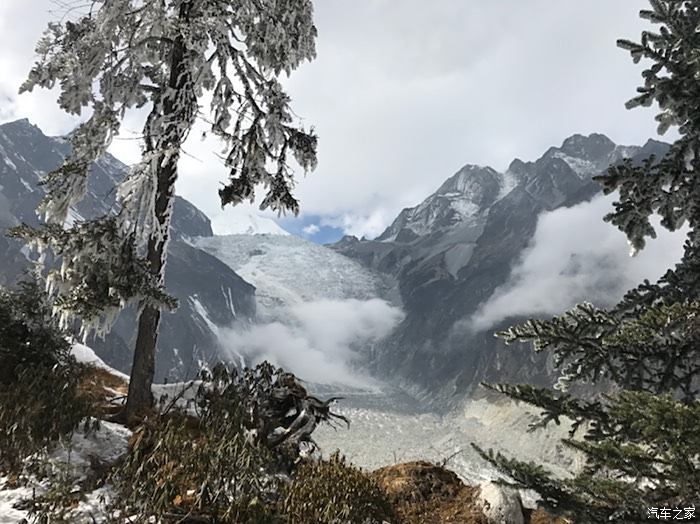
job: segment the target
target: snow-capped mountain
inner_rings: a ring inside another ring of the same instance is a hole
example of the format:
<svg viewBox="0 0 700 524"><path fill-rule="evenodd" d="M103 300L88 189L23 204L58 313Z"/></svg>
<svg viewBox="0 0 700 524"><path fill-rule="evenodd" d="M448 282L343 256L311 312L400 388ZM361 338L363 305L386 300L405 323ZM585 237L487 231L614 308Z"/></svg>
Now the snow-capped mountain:
<svg viewBox="0 0 700 524"><path fill-rule="evenodd" d="M289 235L272 220L252 215L218 229L246 233L214 237L208 218L184 199L177 199L173 220L173 238L166 273L166 286L180 301L180 307L174 314L164 314L159 340L157 378L179 378L197 369L199 362L222 357L222 345L283 346L269 341L288 336L307 355L318 355L320 346L334 345L336 353L326 354L329 374L340 371L331 365L355 354L356 345L350 342L360 340L375 372L428 392L449 394L459 400L482 380L549 381L545 360L528 352L506 351L490 333L453 334L456 323L473 314L508 279L513 266L533 238L540 213L588 200L600 190L590 178L624 157L636 161L666 152L667 145L650 140L644 147L618 146L601 134L588 136L574 135L533 162L514 160L504 174L488 167L466 165L417 206L403 210L383 234L373 241L347 237L329 248ZM47 137L25 120L0 126L0 226L6 228L22 221L37 223L34 210L42 194L37 184L42 174L58 166L69 148L64 139ZM72 211L73 221L109 211L114 205L113 182L127 167L108 155L94 166L86 199ZM103 359L117 369L128 371L135 332L135 312L123 312L108 340L89 342ZM28 264L20 244L0 235L0 283L12 282ZM300 305L315 304L314 314L329 319L332 301L343 302L343 310L335 311L338 324L312 325L306 322L310 310L299 310ZM245 340L225 341L230 326L255 324L276 328L255 332ZM357 338L362 331L375 333L374 338ZM397 322L401 322L386 338L382 338ZM356 322L348 332L341 325ZM277 353L282 362L290 352Z"/></svg>
<svg viewBox="0 0 700 524"><path fill-rule="evenodd" d="M552 147L535 162L513 161L505 174L491 168L467 165L441 185L437 191L416 207L404 209L384 233L373 241L347 237L332 246L335 250L393 278L406 312L405 320L376 350L375 368L380 374L401 379L404 383L417 385L425 391L446 393L454 398L461 398L483 380L545 382L549 380L544 360L527 352L507 351L491 333L454 333L455 323L468 317L508 279L511 268L533 237L540 213L588 200L599 192L599 186L590 178L625 157L639 162L651 154L662 155L669 146L650 140L644 147L618 146L601 134L588 136L575 135L565 140L561 147Z"/></svg>
<svg viewBox="0 0 700 524"><path fill-rule="evenodd" d="M176 312L163 314L159 337L156 379L178 378L197 370L198 362L218 358L218 338L214 326L249 321L255 317L254 288L216 258L186 243L184 239L212 235L212 229L208 217L185 199L176 196L172 220L172 237L165 277L168 290L179 299L180 306ZM38 222L35 210L44 193L38 182L44 174L60 165L71 145L63 138L48 137L25 119L0 125L0 230L25 222L35 226ZM82 220L110 212L115 206L115 181L119 180L127 167L111 155L106 155L92 167L88 183L87 196L71 212L71 220ZM128 309L120 315L113 331L103 340L89 340L90 344L108 364L123 371L129 371L134 341L136 316L134 309ZM12 284L28 266L26 251L19 242L2 234L0 238L0 284Z"/></svg>
<svg viewBox="0 0 700 524"><path fill-rule="evenodd" d="M444 231L457 225L471 222L491 206L498 197L505 182L500 174L491 168L471 165L466 165L450 178L433 194L416 207L404 209L389 227L377 240L390 242L392 241L405 242L414 240L419 237Z"/></svg>
<svg viewBox="0 0 700 524"><path fill-rule="evenodd" d="M287 236L291 234L277 224L273 219L255 214L249 213L232 213L230 217L227 215L224 222L216 223L218 234L220 229L221 234L230 235L276 235Z"/></svg>

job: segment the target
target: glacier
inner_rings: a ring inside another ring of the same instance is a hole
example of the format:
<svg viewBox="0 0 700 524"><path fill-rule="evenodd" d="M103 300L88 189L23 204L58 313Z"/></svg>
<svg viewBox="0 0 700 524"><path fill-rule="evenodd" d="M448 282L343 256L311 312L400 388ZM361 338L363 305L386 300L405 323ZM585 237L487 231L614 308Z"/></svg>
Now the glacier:
<svg viewBox="0 0 700 524"><path fill-rule="evenodd" d="M328 248L292 235L260 234L238 234L210 237L202 237L192 240L194 246L218 258L256 288L257 314L260 323L288 318L288 307L296 304L326 299L340 300L351 299L366 300L385 297L387 293L386 283L379 275L356 262Z"/></svg>

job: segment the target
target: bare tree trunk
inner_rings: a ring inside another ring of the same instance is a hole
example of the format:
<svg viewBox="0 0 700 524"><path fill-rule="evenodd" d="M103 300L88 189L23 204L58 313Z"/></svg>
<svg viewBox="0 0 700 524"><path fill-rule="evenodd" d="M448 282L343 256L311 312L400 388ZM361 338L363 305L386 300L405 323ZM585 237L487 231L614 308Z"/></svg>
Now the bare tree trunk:
<svg viewBox="0 0 700 524"><path fill-rule="evenodd" d="M163 284L172 209L180 148L193 121L193 113L186 102L194 100L196 109L196 97L186 91L192 88L190 75L186 69L184 44L182 38L178 37L173 44L170 60L170 73L167 88L168 93L164 98L160 109L156 103L150 116L158 119L166 128L151 130L155 136L146 134L147 151L161 151L162 160L157 164L157 185L154 212L161 229L164 233L160 236L153 232L148 242L147 257L152 270ZM143 305L139 316L138 329L125 413L127 423L143 418L153 408L154 400L151 389L154 379L156 346L161 313L158 308L148 305ZM185 2L180 7L179 18L184 24L188 21L192 2Z"/></svg>

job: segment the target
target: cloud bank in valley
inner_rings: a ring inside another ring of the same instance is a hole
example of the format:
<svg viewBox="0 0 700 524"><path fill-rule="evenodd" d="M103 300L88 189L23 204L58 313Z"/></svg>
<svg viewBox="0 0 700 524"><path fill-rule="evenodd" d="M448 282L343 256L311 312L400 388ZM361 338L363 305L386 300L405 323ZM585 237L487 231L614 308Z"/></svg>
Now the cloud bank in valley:
<svg viewBox="0 0 700 524"><path fill-rule="evenodd" d="M246 330L234 329L224 330L220 336L222 345L233 360L243 357L248 364L256 364L265 360L295 374L306 381L324 384L338 384L361 387L371 385L373 381L352 368L359 350L372 344L389 334L404 316L401 310L380 299L361 300L349 299L345 300L321 300L296 304L286 309L285 319L266 324L249 326Z"/></svg>
<svg viewBox="0 0 700 524"><path fill-rule="evenodd" d="M658 239L648 241L647 247L635 257L631 257L625 236L613 226L603 221L602 217L612 209L613 196L600 196L589 202L547 213L540 216L535 234L530 244L512 270L508 282L499 288L467 323L472 330L483 331L510 317L526 316L543 317L559 314L577 304L586 301L601 306L610 306L620 300L626 291L647 279L654 281L681 258L685 231L671 233L657 226Z"/></svg>

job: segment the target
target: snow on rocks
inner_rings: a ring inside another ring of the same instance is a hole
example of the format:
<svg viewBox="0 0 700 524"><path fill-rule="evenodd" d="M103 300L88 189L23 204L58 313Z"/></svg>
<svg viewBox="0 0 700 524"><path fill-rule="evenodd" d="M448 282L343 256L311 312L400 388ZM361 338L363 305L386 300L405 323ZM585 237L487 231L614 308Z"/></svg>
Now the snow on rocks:
<svg viewBox="0 0 700 524"><path fill-rule="evenodd" d="M27 512L19 509L15 509L15 505L32 496L32 488L27 486L12 488L5 488L7 481L7 477L0 477L0 524L17 524L27 517Z"/></svg>
<svg viewBox="0 0 700 524"><path fill-rule="evenodd" d="M482 509L487 520L488 524L524 524L523 508L519 493L515 490L497 484L490 481L480 484L477 499L477 503Z"/></svg>
<svg viewBox="0 0 700 524"><path fill-rule="evenodd" d="M83 344L75 343L71 349L71 353L78 362L86 364L103 369L114 375L127 381L129 380L129 376L114 369L109 366L100 358L99 358L91 348Z"/></svg>
<svg viewBox="0 0 700 524"><path fill-rule="evenodd" d="M86 432L80 427L67 442L57 445L49 456L48 460L53 469L66 472L74 484L79 485L89 477L93 463L110 463L126 452L131 431L123 426L113 423L101 421L98 429ZM26 486L16 487L8 485L6 477L0 477L0 524L18 524L29 517L28 511L19 508L25 507L24 502L46 491L48 485L46 481L41 481L31 478ZM87 493L69 515L69 521L78 524L86 523L105 522L105 507L112 493L110 486L106 485Z"/></svg>

